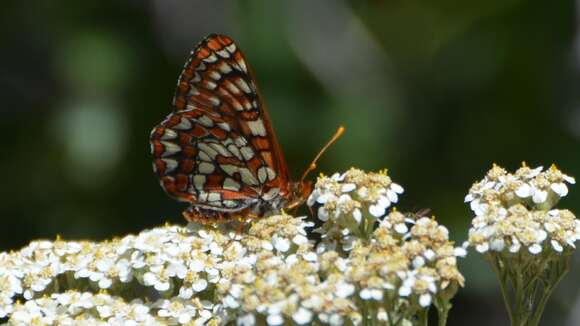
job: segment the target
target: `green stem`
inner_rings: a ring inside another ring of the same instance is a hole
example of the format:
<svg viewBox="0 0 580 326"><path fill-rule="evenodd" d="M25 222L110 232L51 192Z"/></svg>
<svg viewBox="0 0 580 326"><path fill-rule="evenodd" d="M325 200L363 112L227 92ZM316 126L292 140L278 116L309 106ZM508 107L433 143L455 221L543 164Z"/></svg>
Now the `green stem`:
<svg viewBox="0 0 580 326"><path fill-rule="evenodd" d="M420 309L418 313L419 320L417 325L420 326L427 326L428 324L428 309Z"/></svg>
<svg viewBox="0 0 580 326"><path fill-rule="evenodd" d="M563 266L560 265L561 262L556 262L557 266L555 274L555 280L545 287L541 297L536 307L536 310L533 316L532 323L531 321L530 326L538 326L541 319L547 302L551 296L555 288L566 275L569 271L569 261L570 257L565 257L563 262ZM549 266L551 271L553 266Z"/></svg>
<svg viewBox="0 0 580 326"><path fill-rule="evenodd" d="M489 255L491 265L495 272L495 273L499 280L500 286L504 304L506 308L511 325L514 325L514 320L511 302L508 291L508 282L507 275L501 266L501 261L500 263L499 257Z"/></svg>
<svg viewBox="0 0 580 326"><path fill-rule="evenodd" d="M445 326L447 321L449 310L450 310L452 305L450 304L446 304L445 306L440 309L438 309L438 326Z"/></svg>

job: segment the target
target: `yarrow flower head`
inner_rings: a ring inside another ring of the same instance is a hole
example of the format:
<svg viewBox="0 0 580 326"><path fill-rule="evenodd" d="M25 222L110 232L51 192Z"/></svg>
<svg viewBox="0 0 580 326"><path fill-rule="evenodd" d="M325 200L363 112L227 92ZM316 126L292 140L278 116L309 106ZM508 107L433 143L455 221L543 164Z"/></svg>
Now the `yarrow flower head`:
<svg viewBox="0 0 580 326"><path fill-rule="evenodd" d="M537 325L541 317L541 313L551 292L568 270L571 255L575 249L575 242L580 239L580 222L571 211L564 209L556 209L555 205L568 194L568 184L575 184L575 179L563 173L554 165L544 171L542 167L531 168L524 164L513 175L495 164L484 178L473 185L465 198L475 215L469 233L469 238L465 245L473 247L485 256L492 266L501 284L507 310L513 325ZM519 285L528 284L524 287Z"/></svg>
<svg viewBox="0 0 580 326"><path fill-rule="evenodd" d="M482 254L489 251L517 253L522 249L535 256L545 250L553 250L561 253L566 247L575 248L574 244L580 237L580 221L568 210L562 210L552 209L559 199L569 193L566 183L573 184L575 179L565 175L554 166L543 172L541 167L532 169L525 165L512 174L495 164L483 180L474 184L466 198L475 214L469 234L469 244Z"/></svg>
<svg viewBox="0 0 580 326"><path fill-rule="evenodd" d="M307 203L316 210L322 226L315 231L321 233L321 241L315 249L318 254L321 274L329 279L341 279L346 288L358 289L351 294L353 302L365 304L368 315L379 320L413 321L419 318L425 320L428 310L434 303L443 319L450 307L450 300L464 283L464 279L457 267L457 257L466 256L465 248L454 247L448 236L448 230L425 213L409 214L399 212L394 206L404 189L392 181L385 171L378 173L369 173L356 169L351 169L345 173L320 177ZM376 303L380 303L380 309L370 309Z"/></svg>
<svg viewBox="0 0 580 326"><path fill-rule="evenodd" d="M457 257L463 257L466 253L461 247L455 248L448 238L448 230L443 226L438 224L433 218L421 217L415 221L406 237L402 237L384 223L376 229L370 242L358 239L349 255L349 264L346 270L347 278L361 289L359 295L362 300L386 302L388 308L385 312L392 318L401 317L412 319L413 314L419 311L424 312L433 302L437 302L440 306L448 305L450 300L464 283L464 279L457 267ZM401 214L395 211L388 215L394 215Z"/></svg>
<svg viewBox="0 0 580 326"><path fill-rule="evenodd" d="M405 192L401 186L393 182L385 170L378 173L367 173L358 169L352 168L343 174L335 174L330 177L324 176L319 177L314 189L307 202L308 205L316 209L318 219L324 223L322 233L326 235L322 238L330 239L334 237L340 238L345 249L348 250L354 238L369 238L374 228L375 222L380 220L388 213L388 209L399 200L399 195Z"/></svg>
<svg viewBox="0 0 580 326"><path fill-rule="evenodd" d="M548 210L555 206L561 198L565 197L568 193L568 188L567 184L575 184L574 178L564 174L554 165L544 171L541 166L533 169L524 164L513 174L508 173L505 169L495 165L492 168L482 180L474 184L465 198L465 202L470 203L470 207L476 215L483 215L487 210L494 206L501 206L505 208L515 205L521 204L531 209L539 209Z"/></svg>

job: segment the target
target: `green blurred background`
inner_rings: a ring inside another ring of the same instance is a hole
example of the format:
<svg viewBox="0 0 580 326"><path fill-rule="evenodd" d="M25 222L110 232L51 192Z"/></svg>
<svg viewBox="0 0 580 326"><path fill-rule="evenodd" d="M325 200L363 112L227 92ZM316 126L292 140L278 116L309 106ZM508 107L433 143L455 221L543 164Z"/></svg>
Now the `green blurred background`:
<svg viewBox="0 0 580 326"><path fill-rule="evenodd" d="M481 1L423 0L325 1L166 1L71 1L4 1L0 13L0 125L2 135L0 205L0 250L16 249L36 238L53 238L59 233L63 238L104 239L170 222L183 223L180 213L183 206L167 197L159 187L151 169L148 139L150 129L168 114L176 80L189 51L209 32L225 33L236 40L254 69L292 174L297 177L339 124L347 126L346 135L321 159L319 172L331 173L354 166L368 170L389 169L391 176L407 190L398 207L405 211L429 207L450 230L452 238L461 243L466 237L471 215L462 199L472 183L481 178L493 162L514 170L525 160L530 166L557 164L566 173L580 177L580 37L578 33L577 4L572 1L485 0ZM468 284L457 296L448 325L507 325L497 283L489 267L474 252L461 264ZM576 258L574 268L548 306L543 325L580 325L580 262ZM580 212L580 191L574 188L560 206Z"/></svg>

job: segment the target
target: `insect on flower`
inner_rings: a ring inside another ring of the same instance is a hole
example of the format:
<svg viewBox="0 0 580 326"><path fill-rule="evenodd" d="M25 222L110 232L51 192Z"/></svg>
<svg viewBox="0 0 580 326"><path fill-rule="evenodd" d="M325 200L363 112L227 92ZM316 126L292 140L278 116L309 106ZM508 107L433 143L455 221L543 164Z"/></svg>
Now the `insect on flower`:
<svg viewBox="0 0 580 326"><path fill-rule="evenodd" d="M162 187L169 196L191 205L182 213L187 220L205 223L225 222L248 215L259 216L297 207L303 203L311 192L312 184L305 180L306 175L315 169L318 158L345 130L341 127L315 158L298 182L291 181L286 163L250 69L237 45L227 36L211 34L207 37L192 51L179 78L176 93L173 100L174 110L166 119L153 129L150 137L151 149L154 158L153 167Z"/></svg>

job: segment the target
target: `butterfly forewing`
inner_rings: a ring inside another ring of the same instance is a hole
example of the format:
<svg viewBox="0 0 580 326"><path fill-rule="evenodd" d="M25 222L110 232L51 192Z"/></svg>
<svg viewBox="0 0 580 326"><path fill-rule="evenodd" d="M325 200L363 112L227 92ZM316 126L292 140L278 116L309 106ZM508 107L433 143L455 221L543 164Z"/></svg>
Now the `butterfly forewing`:
<svg viewBox="0 0 580 326"><path fill-rule="evenodd" d="M197 46L188 59L179 80L174 100L175 111L153 130L151 136L152 152L154 156L154 168L163 188L171 197L193 204L185 214L189 220L227 219L233 214L248 210L261 215L272 209L279 209L290 195L290 182L286 165L248 65L235 43L228 36L210 35Z"/></svg>

